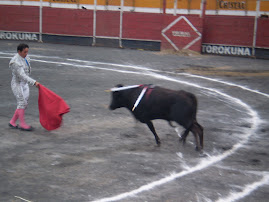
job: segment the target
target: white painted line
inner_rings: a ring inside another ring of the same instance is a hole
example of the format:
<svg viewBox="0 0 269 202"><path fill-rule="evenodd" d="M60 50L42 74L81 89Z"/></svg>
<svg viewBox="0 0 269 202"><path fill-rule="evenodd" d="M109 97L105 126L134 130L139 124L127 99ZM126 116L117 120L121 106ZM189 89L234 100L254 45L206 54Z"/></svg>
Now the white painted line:
<svg viewBox="0 0 269 202"><path fill-rule="evenodd" d="M68 59L66 60L71 61L83 63L98 64L113 66L121 67L130 68L149 71L155 71L151 69L146 67L142 67L130 65L120 64L110 63L102 62L88 61L82 60L72 59ZM158 71L157 69L156 71Z"/></svg>
<svg viewBox="0 0 269 202"><path fill-rule="evenodd" d="M269 98L269 94L264 93L257 90L254 90L244 86L229 82L223 81L220 80L202 76L190 74L188 73L178 73L166 71L159 70L155 70L148 67L137 66L131 65L118 64L112 63L99 62L93 61L89 61L73 59L68 59L66 60L77 62L106 65L112 66L116 66L120 67L137 69L147 71L163 73L175 75L184 75L190 77L198 78L227 85L239 88L243 90L258 94L266 97ZM29 55L31 56L31 58L35 57L40 58L50 58L61 59L63 58L51 56ZM0 52L0 54L7 55L12 55L12 56L16 53L6 53ZM121 70L113 70L123 73L128 73L130 72L128 72ZM71 66L75 64L73 64L71 65L67 63L62 63L63 65L67 65ZM86 66L89 68L97 68L99 67L90 66ZM13 57L6 57L0 56L0 58L9 58L11 59ZM47 61L39 61L37 60L35 61L47 63ZM57 62L53 62L51 63L57 64ZM83 67L85 67L85 65L80 66ZM135 73L136 72L131 72L131 73ZM34 59L30 59L33 60L35 60Z"/></svg>
<svg viewBox="0 0 269 202"><path fill-rule="evenodd" d="M121 64L109 63L103 62L89 61L74 59L68 59L66 60L71 61L83 63L100 64L114 66L129 68L137 69L142 70L154 72L164 73L168 74L177 75L184 75L190 77L198 78L227 85L240 88L246 91L247 91L261 95L269 98L269 94L264 93L257 90L254 90L241 85L238 85L230 82L222 81L217 79L213 79L213 78L196 75L191 74L187 73L178 73L166 71L159 70L155 70L148 67L138 66ZM28 56L42 58L52 58L61 59L63 58L51 56L47 56L33 55L32 54ZM0 52L0 54L7 55L12 55L12 56L16 53L8 53ZM11 57L0 57L1 58L13 58Z"/></svg>
<svg viewBox="0 0 269 202"><path fill-rule="evenodd" d="M98 201L115 201L123 199L134 196L142 192L147 191L156 187L164 184L169 182L173 180L204 169L216 163L221 161L234 153L245 144L246 144L251 136L255 134L261 121L256 111L255 111L248 105L239 99L226 94L219 91L213 88L209 88L201 86L197 84L192 83L183 81L177 79L162 75L150 72L137 72L122 70L90 66L86 65L78 65L70 63L56 62L40 60L36 60L34 61L43 62L77 67L88 68L92 68L112 71L126 73L136 74L154 77L155 78L175 82L180 83L194 87L210 91L220 95L238 105L245 108L247 113L251 118L249 118L249 123L252 127L246 131L243 138L230 149L222 154L204 159L199 162L196 166L184 170L178 173L175 173L161 179L142 186L140 188L114 196L97 200ZM232 195L235 200L245 196L241 194L239 195ZM247 189L247 193L249 193L254 189ZM139 66L138 69L142 69ZM266 183L268 180L266 177Z"/></svg>
<svg viewBox="0 0 269 202"><path fill-rule="evenodd" d="M230 202L238 200L243 198L247 196L254 191L260 187L265 185L269 185L269 175L264 175L264 176L260 181L250 184L249 184L246 186L244 188L241 192L233 192L228 196L224 198L218 200L217 202L225 202L229 201Z"/></svg>
<svg viewBox="0 0 269 202"><path fill-rule="evenodd" d="M184 47L182 48L185 50L189 48L195 43L201 39L201 36L198 36L197 38L192 41Z"/></svg>
<svg viewBox="0 0 269 202"><path fill-rule="evenodd" d="M32 202L30 201L18 196L14 196L14 197L22 200L28 202Z"/></svg>
<svg viewBox="0 0 269 202"><path fill-rule="evenodd" d="M269 94L263 93L257 90L255 90L236 84L230 82L222 81L217 79L213 79L213 78L196 75L191 74L187 73L178 73L166 71L159 70L155 70L148 67L138 66L131 65L117 64L113 63L97 62L81 60L73 59L66 59L68 60L78 62L88 63L99 64L115 66L122 67L137 69L142 70L154 72L164 73L168 74L177 75L184 75L190 77L198 78L215 82L231 86L240 88L246 91L247 91L261 95L269 98ZM1 55L1 51L0 53Z"/></svg>
<svg viewBox="0 0 269 202"><path fill-rule="evenodd" d="M255 134L256 130L257 130L260 123L260 119L256 111L253 110L250 106L243 102L239 99L233 97L214 89L210 88L203 87L199 85L187 82L180 81L176 79L170 78L169 77L152 73L153 74L145 73L140 73L142 74L165 80L184 84L202 89L208 90L216 93L220 95L245 108L250 116L249 122L251 125L251 129L248 130L244 137L241 141L234 145L232 149L227 151L222 154L204 159L199 162L196 166L190 168L163 178L159 180L149 183L129 192L127 192L110 197L105 198L94 201L95 202L101 202L116 201L131 197L143 192L148 191L155 188L155 187L160 186L174 180L201 170L206 168L214 164L223 160L234 153L245 144L247 143L250 136Z"/></svg>
<svg viewBox="0 0 269 202"><path fill-rule="evenodd" d="M162 34L165 39L178 51L179 51L179 49L171 39L166 36L165 32L168 30L181 20L185 20L185 22L187 22L192 29L197 33L198 37L193 40L188 44L184 47L183 48L183 49L187 49L191 47L194 43L201 39L201 34L193 25L185 16L180 16L171 23L165 28L162 30Z"/></svg>
<svg viewBox="0 0 269 202"><path fill-rule="evenodd" d="M119 70L107 68L93 66L87 65L79 65L70 63L62 62L57 62L47 61L43 60L31 59L31 61L35 61L43 63L58 64L68 66L83 68L97 69L102 70L112 71L117 72L131 74L140 74L139 72L127 71L123 70Z"/></svg>
<svg viewBox="0 0 269 202"><path fill-rule="evenodd" d="M1 56L0 57L0 58L9 59L11 59L13 57Z"/></svg>
<svg viewBox="0 0 269 202"><path fill-rule="evenodd" d="M192 28L199 36L203 36L201 34L194 26L185 16L184 19Z"/></svg>
<svg viewBox="0 0 269 202"><path fill-rule="evenodd" d="M169 39L171 38L169 38L163 33L162 32L162 36L173 46L176 51L179 51L179 48Z"/></svg>
<svg viewBox="0 0 269 202"><path fill-rule="evenodd" d="M171 28L173 26L185 16L181 16L179 17L171 23L165 28L163 29L161 33L162 33L162 36L175 48L178 52L179 50L179 48L173 43L171 39L166 36L165 32Z"/></svg>
<svg viewBox="0 0 269 202"><path fill-rule="evenodd" d="M153 73L147 72L141 73L143 72L133 72L122 70L118 70L107 68L103 68L84 65L75 65L77 67L90 68L94 68L112 71L127 73L138 74L142 75L151 76L155 78L171 81L184 84L195 87L213 92L218 94L245 108L248 112L251 118L249 122L251 125L251 129L246 133L244 138L238 143L234 145L232 149L227 151L223 154L205 159L200 162L195 166L189 169L181 171L180 173L172 174L171 175L154 182L144 185L139 188L132 191L123 193L115 196L98 200L96 201L115 201L123 199L134 196L142 192L147 191L156 187L164 184L169 182L173 180L195 172L199 171L208 167L226 158L234 153L246 143L251 135L254 134L258 127L260 122L260 120L256 111L252 110L252 108L243 102L239 99L233 97L219 91L215 89L203 87L199 85L192 83L181 81L165 76ZM59 64L66 64L74 66L75 64L61 63Z"/></svg>
<svg viewBox="0 0 269 202"><path fill-rule="evenodd" d="M247 175L251 174L263 177L267 175L269 175L269 171L260 171L256 170L258 171L252 170L239 170L236 168L230 166L218 165L213 166L220 169L231 171L234 171L239 172L245 175Z"/></svg>
<svg viewBox="0 0 269 202"><path fill-rule="evenodd" d="M177 73L175 74L182 75L186 75L186 76L199 78L211 81L216 82L227 85L237 87L247 91L249 91L253 93L259 94L269 98L269 94L263 93L257 90L253 90L244 86L238 85L230 82L222 81L220 80L207 77L200 76L198 75L194 75L186 73Z"/></svg>
<svg viewBox="0 0 269 202"><path fill-rule="evenodd" d="M185 17L183 16L181 16L179 17L171 23L165 28L162 30L162 33L164 33L177 23L179 21Z"/></svg>

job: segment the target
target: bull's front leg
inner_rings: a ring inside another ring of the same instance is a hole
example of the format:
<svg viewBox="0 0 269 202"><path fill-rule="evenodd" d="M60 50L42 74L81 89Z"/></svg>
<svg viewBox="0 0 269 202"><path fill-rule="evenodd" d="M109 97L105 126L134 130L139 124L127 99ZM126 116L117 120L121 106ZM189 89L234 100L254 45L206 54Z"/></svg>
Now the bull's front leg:
<svg viewBox="0 0 269 202"><path fill-rule="evenodd" d="M157 145L160 146L161 142L160 143L160 139L157 134L154 127L153 123L151 121L147 121L146 123L149 128L153 134L154 134Z"/></svg>

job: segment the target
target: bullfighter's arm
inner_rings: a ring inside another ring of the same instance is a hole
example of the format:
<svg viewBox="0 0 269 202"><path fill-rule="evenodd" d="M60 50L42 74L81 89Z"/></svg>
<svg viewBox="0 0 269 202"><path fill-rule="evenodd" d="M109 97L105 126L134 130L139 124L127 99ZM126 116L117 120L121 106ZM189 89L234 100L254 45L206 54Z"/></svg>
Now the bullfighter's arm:
<svg viewBox="0 0 269 202"><path fill-rule="evenodd" d="M16 63L12 63L11 65L10 63L10 66L14 75L18 77L20 79L28 83L33 86L35 84L36 80L32 79L32 78L25 74L23 67L23 66Z"/></svg>

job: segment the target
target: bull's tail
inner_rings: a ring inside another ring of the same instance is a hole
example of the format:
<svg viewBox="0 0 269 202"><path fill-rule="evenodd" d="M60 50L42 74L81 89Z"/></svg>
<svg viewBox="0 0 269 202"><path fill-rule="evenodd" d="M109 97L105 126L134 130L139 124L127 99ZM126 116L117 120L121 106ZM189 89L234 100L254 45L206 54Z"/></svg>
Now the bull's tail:
<svg viewBox="0 0 269 202"><path fill-rule="evenodd" d="M198 102L196 96L190 93L189 95L192 101L193 105L193 123L191 129L190 129L194 135L196 140L196 149L198 150L202 150L203 148L203 127L198 123L196 118L197 114L198 106Z"/></svg>
<svg viewBox="0 0 269 202"><path fill-rule="evenodd" d="M184 91L190 100L191 103L190 103L192 106L192 116L193 124L196 120L196 116L198 108L198 103L197 99L195 95L189 92Z"/></svg>
<svg viewBox="0 0 269 202"><path fill-rule="evenodd" d="M186 129L183 134L182 137L183 144L185 142L188 135L190 131L192 132L195 138L196 142L196 149L199 150L203 149L203 127L197 122L196 118L198 107L198 102L196 97L194 94L187 92L186 91L186 95L189 97L192 108L191 118L190 125L189 125L184 129Z"/></svg>
<svg viewBox="0 0 269 202"><path fill-rule="evenodd" d="M189 93L189 97L191 98L194 109L195 120L196 120L196 116L198 107L198 103L197 99L195 95L191 93Z"/></svg>

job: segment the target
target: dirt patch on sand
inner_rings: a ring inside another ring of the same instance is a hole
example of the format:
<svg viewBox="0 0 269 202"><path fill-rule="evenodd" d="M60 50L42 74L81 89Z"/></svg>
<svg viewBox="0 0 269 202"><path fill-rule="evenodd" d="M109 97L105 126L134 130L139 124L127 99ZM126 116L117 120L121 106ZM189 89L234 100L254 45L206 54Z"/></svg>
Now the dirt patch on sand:
<svg viewBox="0 0 269 202"><path fill-rule="evenodd" d="M189 50L181 50L177 51L172 49L167 49L169 50L162 50L158 52L155 52L156 55L169 55L169 54L181 56L200 56L202 55L198 52Z"/></svg>

